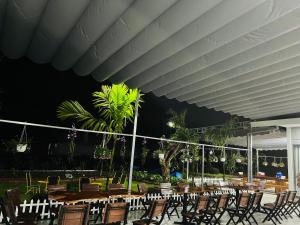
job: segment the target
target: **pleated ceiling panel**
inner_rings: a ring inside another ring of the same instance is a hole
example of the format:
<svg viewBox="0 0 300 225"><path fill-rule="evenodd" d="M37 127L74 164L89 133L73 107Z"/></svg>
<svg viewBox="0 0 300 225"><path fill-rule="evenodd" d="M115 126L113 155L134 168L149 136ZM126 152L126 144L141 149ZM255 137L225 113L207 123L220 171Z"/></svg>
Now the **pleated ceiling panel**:
<svg viewBox="0 0 300 225"><path fill-rule="evenodd" d="M50 63L58 70L72 69L80 76L92 75L98 81L126 82L130 87L139 87L145 92L152 92L158 96L162 96L233 114L255 119L300 112L300 38L300 0L294 0L162 0L4 0L0 0L0 45L2 53L6 56L14 59L26 56L36 63Z"/></svg>

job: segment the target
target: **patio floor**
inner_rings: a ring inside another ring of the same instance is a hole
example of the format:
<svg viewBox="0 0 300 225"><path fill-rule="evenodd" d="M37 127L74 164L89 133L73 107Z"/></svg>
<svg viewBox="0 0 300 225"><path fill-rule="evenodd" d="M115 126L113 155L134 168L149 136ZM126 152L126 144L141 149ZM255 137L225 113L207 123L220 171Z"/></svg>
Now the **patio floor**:
<svg viewBox="0 0 300 225"><path fill-rule="evenodd" d="M133 220L138 220L143 212L144 211L133 211L129 213L129 219L128 224L131 225ZM300 218L296 216L293 215L293 219L284 220L282 223L284 225L299 225L300 223ZM173 216L170 221L166 216L163 222L162 221L162 225L173 225L175 221L179 221L182 219L175 216ZM275 200L275 195L269 194L264 194L264 196L262 200L262 204L269 202L274 202ZM255 215L255 219L256 218L259 224L269 225L273 225L273 223L272 222L268 222L262 223L262 221L265 216L265 214L262 214L258 213L256 214ZM228 215L225 213L222 220L221 219L221 224L224 225L227 223L228 219ZM42 221L38 224L42 225L44 225L48 224L49 221L45 220L46 221Z"/></svg>

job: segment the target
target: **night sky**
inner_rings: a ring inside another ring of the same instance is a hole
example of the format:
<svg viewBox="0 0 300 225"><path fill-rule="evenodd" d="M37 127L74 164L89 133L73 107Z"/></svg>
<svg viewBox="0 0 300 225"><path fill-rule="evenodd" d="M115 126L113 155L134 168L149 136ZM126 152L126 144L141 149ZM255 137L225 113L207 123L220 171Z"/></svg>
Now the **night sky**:
<svg viewBox="0 0 300 225"><path fill-rule="evenodd" d="M56 118L56 108L63 100L77 100L85 107L92 112L93 110L91 103L91 93L100 89L101 84L95 80L90 76L82 77L78 76L71 71L62 72L55 70L50 64L42 65L36 64L25 58L17 60L11 60L3 58L1 62L0 90L2 90L0 101L2 102L0 117L3 119L15 120L55 125L65 125L70 126L70 123L64 124ZM201 108L174 100L170 100L164 97L157 98L152 94L144 94L144 102L140 111L138 133L148 135L159 137L165 132L166 127L165 125L168 119L167 110L171 108L179 112L185 109L188 109L187 122L188 127L198 127L217 124L221 124L230 117L228 114L211 110L205 108ZM131 132L130 125L125 132Z"/></svg>

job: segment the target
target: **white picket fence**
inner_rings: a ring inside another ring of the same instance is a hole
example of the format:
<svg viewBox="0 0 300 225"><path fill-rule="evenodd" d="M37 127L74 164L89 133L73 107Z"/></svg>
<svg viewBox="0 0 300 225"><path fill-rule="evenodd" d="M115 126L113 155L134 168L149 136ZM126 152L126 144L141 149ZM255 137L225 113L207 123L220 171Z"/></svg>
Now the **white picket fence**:
<svg viewBox="0 0 300 225"><path fill-rule="evenodd" d="M24 214L25 212L32 213L39 213L42 220L43 219L49 219L50 217L50 212L49 208L53 206L55 207L59 207L59 206L64 204L64 202L50 201L49 203L46 199L42 201L38 200L35 203L33 200L29 201L29 202L25 200L20 206L21 209ZM126 202L130 203L130 209L131 211L136 210L143 209L142 200L146 200L146 197L132 197L130 198L125 198ZM148 194L147 197L148 200L155 200L160 199L163 197L159 194ZM166 198L171 198L171 197L176 200L180 200L183 196L179 194L168 194L163 196ZM116 202L119 199L115 198L109 198L111 199L100 200L100 203L104 203L103 204ZM219 191L221 195L223 192L227 192L233 194L234 190L229 188L225 188L225 189ZM190 198L191 198L195 199L197 195L196 193L192 193L194 194L190 194ZM91 210L93 214L97 212L98 213L98 209L94 208L91 209ZM3 216L1 211L0 214L0 224L3 219ZM86 200L85 202L90 203L96 201L90 201ZM204 193L205 195L209 195L208 193Z"/></svg>
<svg viewBox="0 0 300 225"><path fill-rule="evenodd" d="M206 183L210 185L211 184L218 184L223 181L223 178L206 177L205 177L203 179L203 183ZM202 182L202 178L200 177L195 177L194 180L196 186L201 186ZM191 178L188 180L192 180Z"/></svg>

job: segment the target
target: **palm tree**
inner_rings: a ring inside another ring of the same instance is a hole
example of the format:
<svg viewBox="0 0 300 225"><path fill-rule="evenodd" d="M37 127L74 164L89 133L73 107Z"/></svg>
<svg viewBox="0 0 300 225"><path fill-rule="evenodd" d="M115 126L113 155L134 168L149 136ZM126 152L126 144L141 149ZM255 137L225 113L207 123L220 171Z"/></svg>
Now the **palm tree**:
<svg viewBox="0 0 300 225"><path fill-rule="evenodd" d="M97 91L92 94L93 97L92 104L99 114L96 116L84 109L78 101L71 100L62 102L58 107L57 112L58 117L62 120L71 119L81 123L81 129L88 129L96 131L104 131L118 133L122 133L127 124L127 121L132 122L135 115L135 104L142 102L141 95L137 89L130 89L123 83L121 84L113 84L112 86L104 85L101 87L101 91ZM109 142L113 137L113 146L111 154L110 169L111 171L116 145L116 135L104 135L102 141L102 147L106 147Z"/></svg>

